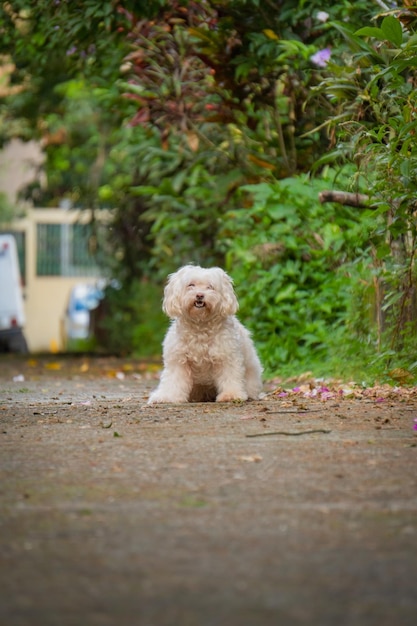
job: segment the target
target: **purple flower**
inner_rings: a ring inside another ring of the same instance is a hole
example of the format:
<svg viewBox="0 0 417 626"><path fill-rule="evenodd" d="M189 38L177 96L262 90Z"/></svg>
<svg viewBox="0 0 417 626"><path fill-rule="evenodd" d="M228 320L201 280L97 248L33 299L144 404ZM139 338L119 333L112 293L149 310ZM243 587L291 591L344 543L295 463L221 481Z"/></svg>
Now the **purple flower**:
<svg viewBox="0 0 417 626"><path fill-rule="evenodd" d="M320 50L310 57L310 60L317 66L322 68L326 67L327 64L330 59L331 55L331 51L330 48L325 48L321 50Z"/></svg>
<svg viewBox="0 0 417 626"><path fill-rule="evenodd" d="M77 47L75 46L73 46L67 50L66 55L66 56L70 56L74 54L77 51Z"/></svg>
<svg viewBox="0 0 417 626"><path fill-rule="evenodd" d="M415 423L413 427L413 429L417 431L417 423Z"/></svg>

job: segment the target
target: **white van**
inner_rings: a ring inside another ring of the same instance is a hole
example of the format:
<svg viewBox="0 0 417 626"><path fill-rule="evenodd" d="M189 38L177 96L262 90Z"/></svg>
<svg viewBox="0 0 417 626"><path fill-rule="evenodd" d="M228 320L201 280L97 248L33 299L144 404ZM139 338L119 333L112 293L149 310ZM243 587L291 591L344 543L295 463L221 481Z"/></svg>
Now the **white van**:
<svg viewBox="0 0 417 626"><path fill-rule="evenodd" d="M24 353L28 352L27 344L23 332L25 321L21 281L16 243L15 239L12 235L6 234L0 234L0 351Z"/></svg>

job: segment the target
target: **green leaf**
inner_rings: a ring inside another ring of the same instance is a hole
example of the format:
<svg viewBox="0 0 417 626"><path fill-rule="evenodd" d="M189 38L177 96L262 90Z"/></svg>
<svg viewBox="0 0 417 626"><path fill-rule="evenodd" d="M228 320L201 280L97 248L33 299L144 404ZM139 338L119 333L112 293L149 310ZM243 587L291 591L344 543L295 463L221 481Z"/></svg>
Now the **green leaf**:
<svg viewBox="0 0 417 626"><path fill-rule="evenodd" d="M289 211L287 206L281 204L269 207L266 209L267 213L272 219L277 221L283 219L287 218L289 213L291 214L291 212Z"/></svg>
<svg viewBox="0 0 417 626"><path fill-rule="evenodd" d="M383 260L391 255L391 249L389 245L390 244L384 243L382 245L381 243L377 249L377 257L379 260Z"/></svg>
<svg viewBox="0 0 417 626"><path fill-rule="evenodd" d="M403 35L402 28L401 24L399 20L393 16L386 16L382 22L381 27L386 39L397 46L401 46L403 39Z"/></svg>
<svg viewBox="0 0 417 626"><path fill-rule="evenodd" d="M409 178L411 173L410 161L409 159L405 159L401 162L400 167L400 171L403 177Z"/></svg>
<svg viewBox="0 0 417 626"><path fill-rule="evenodd" d="M399 20L392 16L386 16L382 22L381 28L373 27L364 27L356 31L355 35L359 36L372 37L380 41L385 41L387 40L397 46L401 45L403 41L403 34L401 24Z"/></svg>
<svg viewBox="0 0 417 626"><path fill-rule="evenodd" d="M275 298L274 299L275 304L277 304L282 301L288 299L292 299L297 289L297 288L296 284L292 283L286 286L286 287L276 294Z"/></svg>
<svg viewBox="0 0 417 626"><path fill-rule="evenodd" d="M252 193L256 201L256 202L263 203L267 201L267 200L273 193L270 185L266 183L262 183L258 184L252 184L242 186L241 189L250 193Z"/></svg>
<svg viewBox="0 0 417 626"><path fill-rule="evenodd" d="M143 195L153 195L158 193L159 192L159 188L154 186L148 186L142 185L144 186L134 186L130 188L130 192L134 195L142 196Z"/></svg>
<svg viewBox="0 0 417 626"><path fill-rule="evenodd" d="M249 75L249 73L253 67L252 63L247 62L241 64L236 68L235 75L237 81L239 81L241 78L244 79Z"/></svg>
<svg viewBox="0 0 417 626"><path fill-rule="evenodd" d="M386 36L383 30L379 28L375 27L363 27L355 32L354 34L358 36L372 37L374 38L382 41L386 39Z"/></svg>

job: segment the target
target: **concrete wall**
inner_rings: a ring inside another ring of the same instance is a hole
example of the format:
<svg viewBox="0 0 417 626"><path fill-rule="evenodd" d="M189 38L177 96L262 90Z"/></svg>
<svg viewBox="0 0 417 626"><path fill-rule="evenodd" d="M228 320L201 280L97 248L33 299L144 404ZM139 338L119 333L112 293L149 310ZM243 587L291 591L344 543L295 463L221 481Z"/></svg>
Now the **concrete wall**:
<svg viewBox="0 0 417 626"><path fill-rule="evenodd" d="M13 204L16 203L17 195L20 189L34 180L38 169L44 159L40 146L35 141L23 142L17 139L13 139L4 147L0 153L0 190L7 195L9 201Z"/></svg>

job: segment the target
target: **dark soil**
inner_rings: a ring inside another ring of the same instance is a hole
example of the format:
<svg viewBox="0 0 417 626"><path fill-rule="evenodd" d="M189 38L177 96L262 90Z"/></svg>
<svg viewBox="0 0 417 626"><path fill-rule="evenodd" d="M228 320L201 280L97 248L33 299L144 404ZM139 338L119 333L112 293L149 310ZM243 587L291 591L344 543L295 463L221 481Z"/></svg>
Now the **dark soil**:
<svg viewBox="0 0 417 626"><path fill-rule="evenodd" d="M148 393L156 384L156 373L137 362L112 359L21 359L5 356L0 359L0 623L9 626L409 626L417 624L417 430L417 394L412 390L351 395L270 394L263 401L240 404L145 405Z"/></svg>

